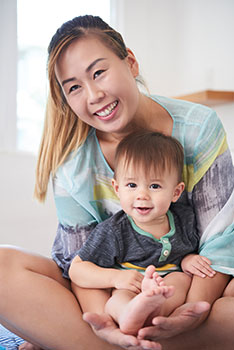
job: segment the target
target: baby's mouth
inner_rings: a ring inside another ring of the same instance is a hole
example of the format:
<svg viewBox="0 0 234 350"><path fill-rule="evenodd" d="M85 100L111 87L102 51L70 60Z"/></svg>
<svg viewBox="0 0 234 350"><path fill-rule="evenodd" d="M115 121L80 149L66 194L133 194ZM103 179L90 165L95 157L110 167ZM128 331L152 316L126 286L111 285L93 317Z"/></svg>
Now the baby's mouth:
<svg viewBox="0 0 234 350"><path fill-rule="evenodd" d="M135 208L139 214L144 215L148 214L152 209L151 207L137 207Z"/></svg>
<svg viewBox="0 0 234 350"><path fill-rule="evenodd" d="M118 101L116 101L112 103L102 109L102 110L95 112L95 116L96 115L103 118L107 117L111 114L118 104Z"/></svg>

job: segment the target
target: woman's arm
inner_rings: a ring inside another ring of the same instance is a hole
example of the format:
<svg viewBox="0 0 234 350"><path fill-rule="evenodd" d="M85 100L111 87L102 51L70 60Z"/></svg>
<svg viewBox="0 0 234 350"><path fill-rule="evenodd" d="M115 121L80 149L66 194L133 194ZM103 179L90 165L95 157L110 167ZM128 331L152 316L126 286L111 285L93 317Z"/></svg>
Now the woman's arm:
<svg viewBox="0 0 234 350"><path fill-rule="evenodd" d="M196 216L198 230L202 240L206 239L206 229L212 221L217 215L224 208L232 194L234 189L234 168L232 163L232 159L229 148L225 152L217 157L203 176L193 189L192 194L191 203L194 208ZM221 223L223 225L218 227L213 227L213 233L219 233L221 228L224 231L227 226L231 224L231 222L227 221L228 217L224 217Z"/></svg>
<svg viewBox="0 0 234 350"><path fill-rule="evenodd" d="M81 248L91 232L96 227L97 223L89 212L78 202L72 196L63 186L58 176L54 176L53 182L54 196L58 219L59 222L55 238L52 249L52 258L61 269L65 278L69 278L68 272L71 262L77 251Z"/></svg>

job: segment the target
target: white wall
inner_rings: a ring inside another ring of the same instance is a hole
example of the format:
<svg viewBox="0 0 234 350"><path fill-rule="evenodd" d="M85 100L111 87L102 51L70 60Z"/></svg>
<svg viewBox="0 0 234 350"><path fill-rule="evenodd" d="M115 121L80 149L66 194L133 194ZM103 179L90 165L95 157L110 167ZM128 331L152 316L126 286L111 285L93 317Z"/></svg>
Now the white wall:
<svg viewBox="0 0 234 350"><path fill-rule="evenodd" d="M50 256L50 252L53 240L56 232L57 222L54 201L53 201L51 185L49 187L48 195L45 204L39 204L33 197L35 173L36 160L35 156L27 154L0 152L0 162L1 166L0 177L0 184L1 188L0 195L0 244L10 244L19 246L35 252Z"/></svg>
<svg viewBox="0 0 234 350"><path fill-rule="evenodd" d="M17 0L0 0L0 107L0 149L14 150L16 146L16 101L17 79L17 13L16 8Z"/></svg>
<svg viewBox="0 0 234 350"><path fill-rule="evenodd" d="M234 47L233 43L234 29L234 0L111 0L116 12L112 17L112 25L122 33L127 45L134 51L140 63L141 73L146 80L152 93L156 93L168 96L175 96L206 89L234 90ZM32 199L34 182L35 156L11 152L15 148L16 114L15 96L16 90L16 0L0 0L0 45L1 49L0 62L0 150L7 149L12 153L0 152L0 243L14 244L49 256L52 243L56 232L57 222L54 204L50 188L48 199L44 205L38 203ZM233 146L234 114L234 105L216 107L217 111L223 120L228 132L228 137Z"/></svg>
<svg viewBox="0 0 234 350"><path fill-rule="evenodd" d="M115 0L117 16L112 18L112 22L122 33L126 43L135 53L140 63L141 72L147 83L151 92L169 96L177 96L206 89L229 90L234 90L234 47L233 43L234 29L234 0L229 0Z"/></svg>

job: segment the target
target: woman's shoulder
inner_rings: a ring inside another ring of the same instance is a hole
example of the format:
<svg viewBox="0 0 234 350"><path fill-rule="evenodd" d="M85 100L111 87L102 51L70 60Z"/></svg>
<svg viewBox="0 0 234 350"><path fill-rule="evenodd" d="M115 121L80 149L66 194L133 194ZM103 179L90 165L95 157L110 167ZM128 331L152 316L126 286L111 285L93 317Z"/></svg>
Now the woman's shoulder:
<svg viewBox="0 0 234 350"><path fill-rule="evenodd" d="M83 172L85 172L87 178L87 173L90 173L90 169L92 169L92 174L98 173L99 174L104 174L108 176L113 176L104 159L97 140L95 129L92 128L89 133L84 143L79 146L79 148L71 152L57 170L56 175L57 178L61 178L71 179L78 176L84 178Z"/></svg>
<svg viewBox="0 0 234 350"><path fill-rule="evenodd" d="M174 123L184 124L188 124L191 126L192 124L197 125L203 125L203 123L211 117L213 118L217 118L216 112L214 110L207 106L192 102L179 99L162 96L150 96L165 109L166 109L173 119Z"/></svg>
<svg viewBox="0 0 234 350"><path fill-rule="evenodd" d="M165 97L157 96L153 98L166 109L173 119L173 130L172 135L179 140L184 148L186 154L193 158L197 153L200 154L210 148L215 146L219 147L224 142L226 133L220 120L215 111L207 106L182 100Z"/></svg>
<svg viewBox="0 0 234 350"><path fill-rule="evenodd" d="M91 128L86 139L78 148L73 151L71 151L65 160L60 166L58 169L60 170L62 169L69 168L75 164L84 162L85 161L90 161L94 155L93 151L94 151L98 148L94 146L96 142L95 134L95 130Z"/></svg>
<svg viewBox="0 0 234 350"><path fill-rule="evenodd" d="M227 149L226 134L222 124L219 118L214 110L204 105L181 100L174 99L166 97L158 96L154 97L155 101L164 107L172 117L173 121L173 127L172 136L179 140L184 149L185 160L184 179L189 192L202 177L218 156L224 153Z"/></svg>

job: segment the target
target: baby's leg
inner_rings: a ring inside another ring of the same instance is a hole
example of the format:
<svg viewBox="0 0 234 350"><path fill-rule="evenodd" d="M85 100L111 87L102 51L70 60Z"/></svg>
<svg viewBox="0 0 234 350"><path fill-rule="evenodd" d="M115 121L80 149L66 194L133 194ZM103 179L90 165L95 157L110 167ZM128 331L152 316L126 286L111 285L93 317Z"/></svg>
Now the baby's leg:
<svg viewBox="0 0 234 350"><path fill-rule="evenodd" d="M121 331L128 334L136 334L139 329L143 326L146 320L153 312L159 314L162 305L167 298L171 297L174 291L173 287L164 285L162 278L155 274L155 268L147 267L146 274L142 282L143 291L137 295L129 290L115 290L106 305L105 311L109 313L119 324Z"/></svg>
<svg viewBox="0 0 234 350"><path fill-rule="evenodd" d="M187 295L189 289L191 284L191 277L186 274L182 272L172 272L164 277L163 280L165 285L170 286L174 286L175 290L173 296L170 298L166 300L161 309L160 314L164 316L167 316L171 314L174 310L185 302Z"/></svg>
<svg viewBox="0 0 234 350"><path fill-rule="evenodd" d="M102 314L100 313L104 313L105 305L108 300L111 296L111 290L109 289L95 289L83 288L76 286L73 282L72 284L72 289L74 293L79 301L83 313L88 312Z"/></svg>

